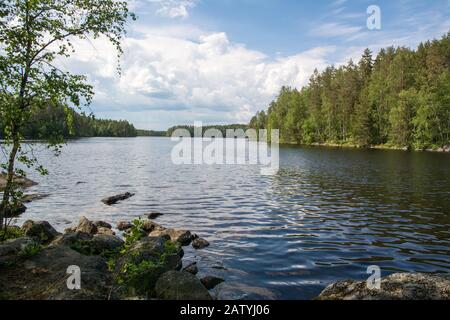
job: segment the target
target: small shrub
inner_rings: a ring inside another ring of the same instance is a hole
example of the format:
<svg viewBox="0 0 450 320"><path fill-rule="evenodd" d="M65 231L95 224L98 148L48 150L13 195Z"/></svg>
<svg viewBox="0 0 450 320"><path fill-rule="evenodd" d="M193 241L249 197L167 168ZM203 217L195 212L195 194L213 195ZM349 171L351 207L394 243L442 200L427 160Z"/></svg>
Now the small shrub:
<svg viewBox="0 0 450 320"><path fill-rule="evenodd" d="M37 254L42 251L42 247L41 245L37 243L33 243L28 245L23 248L18 252L18 256L22 258L29 258Z"/></svg>

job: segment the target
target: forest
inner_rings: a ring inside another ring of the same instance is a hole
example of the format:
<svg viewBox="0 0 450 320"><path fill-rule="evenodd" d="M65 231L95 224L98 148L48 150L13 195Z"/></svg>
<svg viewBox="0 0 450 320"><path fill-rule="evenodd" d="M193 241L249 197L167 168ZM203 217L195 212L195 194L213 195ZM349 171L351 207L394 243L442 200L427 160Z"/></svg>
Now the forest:
<svg viewBox="0 0 450 320"><path fill-rule="evenodd" d="M88 137L133 137L137 136L137 131L133 125L126 121L120 120L121 121L111 120L97 119L93 116L79 113L72 109L59 106L48 106L45 108L40 108L33 111L21 133L24 138L29 139L60 139ZM2 121L0 118L0 138L3 138L4 131Z"/></svg>
<svg viewBox="0 0 450 320"><path fill-rule="evenodd" d="M249 126L256 129L279 129L281 143L312 144L334 144L364 147L377 146L395 147L419 150L428 149L436 149L450 144L450 31L441 39L421 43L416 50L403 47L390 47L383 49L374 57L369 49L365 50L359 62L350 61L345 65L328 67L322 72L315 70L307 86L300 89L283 87L274 101L270 103L267 111L260 111L251 120Z"/></svg>

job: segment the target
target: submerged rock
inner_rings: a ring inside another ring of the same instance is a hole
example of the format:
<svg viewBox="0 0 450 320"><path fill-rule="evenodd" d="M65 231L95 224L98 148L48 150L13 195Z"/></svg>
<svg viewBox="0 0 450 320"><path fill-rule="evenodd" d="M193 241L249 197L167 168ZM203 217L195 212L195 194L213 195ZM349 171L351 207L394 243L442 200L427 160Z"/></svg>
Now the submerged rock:
<svg viewBox="0 0 450 320"><path fill-rule="evenodd" d="M206 240L202 238L197 238L192 242L192 246L196 249L202 249L208 246L209 246L209 242Z"/></svg>
<svg viewBox="0 0 450 320"><path fill-rule="evenodd" d="M207 276L200 279L200 280L203 285L209 290L212 289L221 283L222 283L225 281L224 279L212 276Z"/></svg>
<svg viewBox="0 0 450 320"><path fill-rule="evenodd" d="M23 199L22 197L22 202L25 203L30 203L34 201L43 199L50 196L49 194L43 194L37 193L35 194L30 194L24 195Z"/></svg>
<svg viewBox="0 0 450 320"><path fill-rule="evenodd" d="M156 283L155 290L157 298L169 300L212 300L212 299L208 291L202 284L199 279L190 273L182 271L170 271L163 274Z"/></svg>
<svg viewBox="0 0 450 320"><path fill-rule="evenodd" d="M117 203L117 202L125 200L134 196L134 194L132 193L127 192L122 194L121 194L105 198L101 200L104 204L108 205L112 205Z"/></svg>
<svg viewBox="0 0 450 320"><path fill-rule="evenodd" d="M37 238L41 243L47 243L51 241L56 238L59 234L50 224L49 222L45 221L36 221L28 220L22 225L22 230L25 236Z"/></svg>
<svg viewBox="0 0 450 320"><path fill-rule="evenodd" d="M341 281L330 285L316 298L319 300L450 300L450 276L442 276L419 273L396 273L383 278L381 281L381 286L380 290L368 288L366 281L357 281L351 280Z"/></svg>

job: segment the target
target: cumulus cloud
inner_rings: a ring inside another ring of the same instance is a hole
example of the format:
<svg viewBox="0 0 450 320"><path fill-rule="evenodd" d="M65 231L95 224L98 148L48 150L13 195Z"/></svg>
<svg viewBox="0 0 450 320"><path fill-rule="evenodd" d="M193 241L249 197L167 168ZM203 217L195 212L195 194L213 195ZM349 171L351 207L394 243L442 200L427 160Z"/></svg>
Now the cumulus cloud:
<svg viewBox="0 0 450 320"><path fill-rule="evenodd" d="M192 8L197 4L197 0L147 0L148 2L157 4L159 7L156 12L159 15L171 18L185 18L189 16L188 10Z"/></svg>
<svg viewBox="0 0 450 320"><path fill-rule="evenodd" d="M200 120L207 122L247 122L257 110L265 109L283 85L298 87L306 84L315 67L322 69L327 65L326 56L334 51L334 47L321 47L290 56L271 58L258 51L249 49L244 45L230 41L226 33L203 33L194 28L187 36L183 36L183 29L171 28L152 29L143 27L135 37L128 37L124 43L125 53L121 61L122 73L121 78L115 73L116 59L114 48L103 39L95 40L91 45L85 42L77 44L77 55L65 64L74 70L88 75L91 82L95 84L96 94L93 107L94 112L118 111L143 113L139 121L144 125L143 117L154 117L158 114L177 111L185 122Z"/></svg>

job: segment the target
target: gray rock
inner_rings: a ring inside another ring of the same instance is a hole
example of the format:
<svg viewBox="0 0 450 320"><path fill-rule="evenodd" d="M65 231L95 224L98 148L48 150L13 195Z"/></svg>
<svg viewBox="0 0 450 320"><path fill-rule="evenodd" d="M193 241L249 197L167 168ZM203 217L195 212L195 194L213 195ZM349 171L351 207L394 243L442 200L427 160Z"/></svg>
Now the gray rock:
<svg viewBox="0 0 450 320"><path fill-rule="evenodd" d="M22 237L14 239L8 240L0 244L0 257L17 254L19 252L26 247L30 245L36 244L36 242L33 238L29 237Z"/></svg>
<svg viewBox="0 0 450 320"><path fill-rule="evenodd" d="M27 178L19 176L14 176L13 181L14 181L16 186L18 186L22 188L28 188L37 185L37 183ZM6 186L6 180L7 176L5 172L1 172L3 173L0 173L0 192L3 191Z"/></svg>
<svg viewBox="0 0 450 320"><path fill-rule="evenodd" d="M209 242L206 240L202 238L197 238L192 242L192 246L196 249L202 249L208 246L209 246Z"/></svg>
<svg viewBox="0 0 450 320"><path fill-rule="evenodd" d="M55 246L62 245L70 247L75 245L77 243L90 241L93 237L93 235L87 233L81 232L67 232L64 234L59 236L53 240L50 244L50 246Z"/></svg>
<svg viewBox="0 0 450 320"><path fill-rule="evenodd" d="M162 236L169 236L171 240L171 241L176 242L182 245L182 246L186 246L190 244L191 240L191 235L190 231L182 230L169 229L165 229L163 230L156 230L152 231L149 235L150 237L157 236L161 237Z"/></svg>
<svg viewBox="0 0 450 320"><path fill-rule="evenodd" d="M106 222L102 221L96 221L92 223L98 228L103 228L112 229L112 225Z"/></svg>
<svg viewBox="0 0 450 320"><path fill-rule="evenodd" d="M102 227L98 227L97 230L97 234L109 235L114 236L115 234L116 233L112 230L108 228Z"/></svg>
<svg viewBox="0 0 450 320"><path fill-rule="evenodd" d="M366 281L355 281L351 280L341 281L330 285L316 298L319 300L450 300L450 277L417 273L396 273L383 278L381 281L381 286L380 290L368 288Z"/></svg>
<svg viewBox="0 0 450 320"><path fill-rule="evenodd" d="M158 218L158 217L163 215L162 213L156 212L152 212L147 214L148 219L153 219L151 220Z"/></svg>
<svg viewBox="0 0 450 320"><path fill-rule="evenodd" d="M98 253L102 253L102 252L114 250L120 247L124 244L123 240L113 235L98 234L93 236L93 237L89 242L93 250L93 252Z"/></svg>
<svg viewBox="0 0 450 320"><path fill-rule="evenodd" d="M190 273L194 275L196 275L198 272L199 271L197 266L197 262L194 262L190 264L184 268L183 267L183 271L189 272Z"/></svg>
<svg viewBox="0 0 450 320"><path fill-rule="evenodd" d="M9 218L14 218L18 217L24 213L26 212L27 208L23 203L19 203L13 206L7 206L5 212L6 216Z"/></svg>
<svg viewBox="0 0 450 320"><path fill-rule="evenodd" d="M123 221L119 221L117 224L117 229L120 231L124 231L129 229L132 228L133 225L129 222Z"/></svg>
<svg viewBox="0 0 450 320"><path fill-rule="evenodd" d="M195 276L190 273L182 271L170 271L163 274L156 283L155 290L157 298L168 300L213 300L207 290Z"/></svg>
<svg viewBox="0 0 450 320"><path fill-rule="evenodd" d="M22 231L23 231L25 236L37 238L41 243L47 243L51 241L56 238L60 234L46 221L35 221L29 220L24 223L22 227Z"/></svg>
<svg viewBox="0 0 450 320"><path fill-rule="evenodd" d="M4 268L0 274L0 281L1 291L6 293L8 299L14 299L25 300L29 299L38 300L82 300L87 299L92 300L106 300L110 298L110 294L113 283L111 275L108 271L106 262L103 258L96 256L84 256L66 246L54 246L43 250L35 255L11 267ZM69 266L78 266L81 271L81 290L69 290L67 287L67 280L70 275L67 272Z"/></svg>
<svg viewBox="0 0 450 320"><path fill-rule="evenodd" d="M212 289L221 283L225 281L224 279L212 276L207 276L200 279L201 283L209 290Z"/></svg>
<svg viewBox="0 0 450 320"><path fill-rule="evenodd" d="M132 193L127 192L122 194L121 194L105 198L101 200L104 204L108 205L112 205L117 203L117 202L125 200L134 196L134 194Z"/></svg>
<svg viewBox="0 0 450 320"><path fill-rule="evenodd" d="M142 222L142 227L141 225L142 231L143 229L146 233L150 233L153 231L157 230L161 231L165 229L164 228L158 224L150 220L146 220Z"/></svg>
<svg viewBox="0 0 450 320"><path fill-rule="evenodd" d="M96 234L97 232L97 227L94 223L83 216L80 220L78 225L75 230L75 231L80 232L82 232L90 234Z"/></svg>

